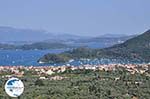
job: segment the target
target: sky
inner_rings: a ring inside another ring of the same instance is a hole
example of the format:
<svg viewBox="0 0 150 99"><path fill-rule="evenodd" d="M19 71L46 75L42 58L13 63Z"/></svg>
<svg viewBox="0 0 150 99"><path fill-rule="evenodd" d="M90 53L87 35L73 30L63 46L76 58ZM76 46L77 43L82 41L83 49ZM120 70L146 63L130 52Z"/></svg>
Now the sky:
<svg viewBox="0 0 150 99"><path fill-rule="evenodd" d="M78 35L89 36L94 36L106 34L134 34L141 33L145 31L150 28L150 0L0 0L0 26L9 26L17 28L25 28L36 29L40 30L40 29L55 33L65 33Z"/></svg>

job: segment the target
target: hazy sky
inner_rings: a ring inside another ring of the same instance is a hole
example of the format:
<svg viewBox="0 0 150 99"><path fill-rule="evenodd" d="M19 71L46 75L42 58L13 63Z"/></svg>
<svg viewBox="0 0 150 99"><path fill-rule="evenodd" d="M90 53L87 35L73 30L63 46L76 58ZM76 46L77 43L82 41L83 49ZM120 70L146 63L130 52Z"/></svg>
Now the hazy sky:
<svg viewBox="0 0 150 99"><path fill-rule="evenodd" d="M54 32L67 33L81 35L92 35L111 34L115 33L120 34L131 34L140 33L148 29L150 29L150 0L0 0L0 26L10 26L20 28L42 29L48 30L50 32Z"/></svg>

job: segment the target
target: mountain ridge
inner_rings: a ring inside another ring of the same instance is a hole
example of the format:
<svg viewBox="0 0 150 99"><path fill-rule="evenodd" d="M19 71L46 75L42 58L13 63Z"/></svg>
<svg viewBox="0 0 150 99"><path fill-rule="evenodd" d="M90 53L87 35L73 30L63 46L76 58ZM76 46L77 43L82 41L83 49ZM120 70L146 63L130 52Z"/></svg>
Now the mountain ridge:
<svg viewBox="0 0 150 99"><path fill-rule="evenodd" d="M11 46L20 46L27 45L31 47L30 45L33 45L34 47L34 43L40 42L46 45L45 46L40 44L40 45L44 47L47 46L47 43L50 43L51 46L52 42L54 44L56 43L58 46L58 43L67 45L68 46L80 47L87 46L87 47L95 49L96 48L103 48L112 46L112 45L121 43L135 36L125 36L121 34L110 34L115 36L111 37L110 36L109 34L106 34L102 36L95 37L81 36L69 34L63 33L57 34L50 32L48 32L44 30L39 30L25 29L21 29L10 27L8 27L0 26L0 43L4 44L9 44ZM2 47L5 47L4 45L0 47L3 49ZM7 46L9 45L5 45ZM7 48L9 47L6 47Z"/></svg>

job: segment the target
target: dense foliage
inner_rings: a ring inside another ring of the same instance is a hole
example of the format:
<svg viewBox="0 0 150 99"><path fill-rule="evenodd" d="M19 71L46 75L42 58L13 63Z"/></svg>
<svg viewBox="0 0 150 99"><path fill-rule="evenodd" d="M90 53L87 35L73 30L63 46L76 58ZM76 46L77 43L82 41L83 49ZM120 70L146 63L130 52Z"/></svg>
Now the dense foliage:
<svg viewBox="0 0 150 99"><path fill-rule="evenodd" d="M133 98L142 99L149 99L150 95L150 77L145 75L146 74L131 74L122 68L119 68L115 71L102 71L82 70L75 70L73 71L68 69L68 70L63 73L56 74L52 75L53 76L62 76L67 77L66 79L62 80L51 80L47 79L43 80L39 80L37 76L32 75L21 78L25 85L25 90L22 96L18 97L21 99L129 99ZM1 77L0 82L0 99L12 99L5 93L4 88L4 84L6 81L6 79ZM48 78L51 77L51 76L47 76Z"/></svg>

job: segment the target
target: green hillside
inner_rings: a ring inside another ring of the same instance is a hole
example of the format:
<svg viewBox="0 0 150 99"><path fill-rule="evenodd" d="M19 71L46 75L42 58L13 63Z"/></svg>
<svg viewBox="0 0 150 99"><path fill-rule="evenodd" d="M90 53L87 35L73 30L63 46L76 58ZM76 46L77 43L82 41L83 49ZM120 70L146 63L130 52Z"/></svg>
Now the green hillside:
<svg viewBox="0 0 150 99"><path fill-rule="evenodd" d="M121 57L134 59L138 59L148 62L150 61L150 30L149 30L144 33L138 36L128 40L122 44L116 45L110 48L105 49L109 52L115 53L113 54L116 55L120 55Z"/></svg>
<svg viewBox="0 0 150 99"><path fill-rule="evenodd" d="M121 44L115 45L111 47L102 49L96 49L82 48L78 48L71 51L68 51L60 54L54 55L56 56L49 54L45 55L37 61L47 62L51 62L49 61L56 63L60 62L64 62L65 59L65 62L71 59L89 58L108 58L113 59L111 58L118 59L126 59L131 61L136 60L138 60L144 62L150 62L150 30L149 30L138 36L128 40L125 42ZM59 60L61 61L58 61Z"/></svg>

